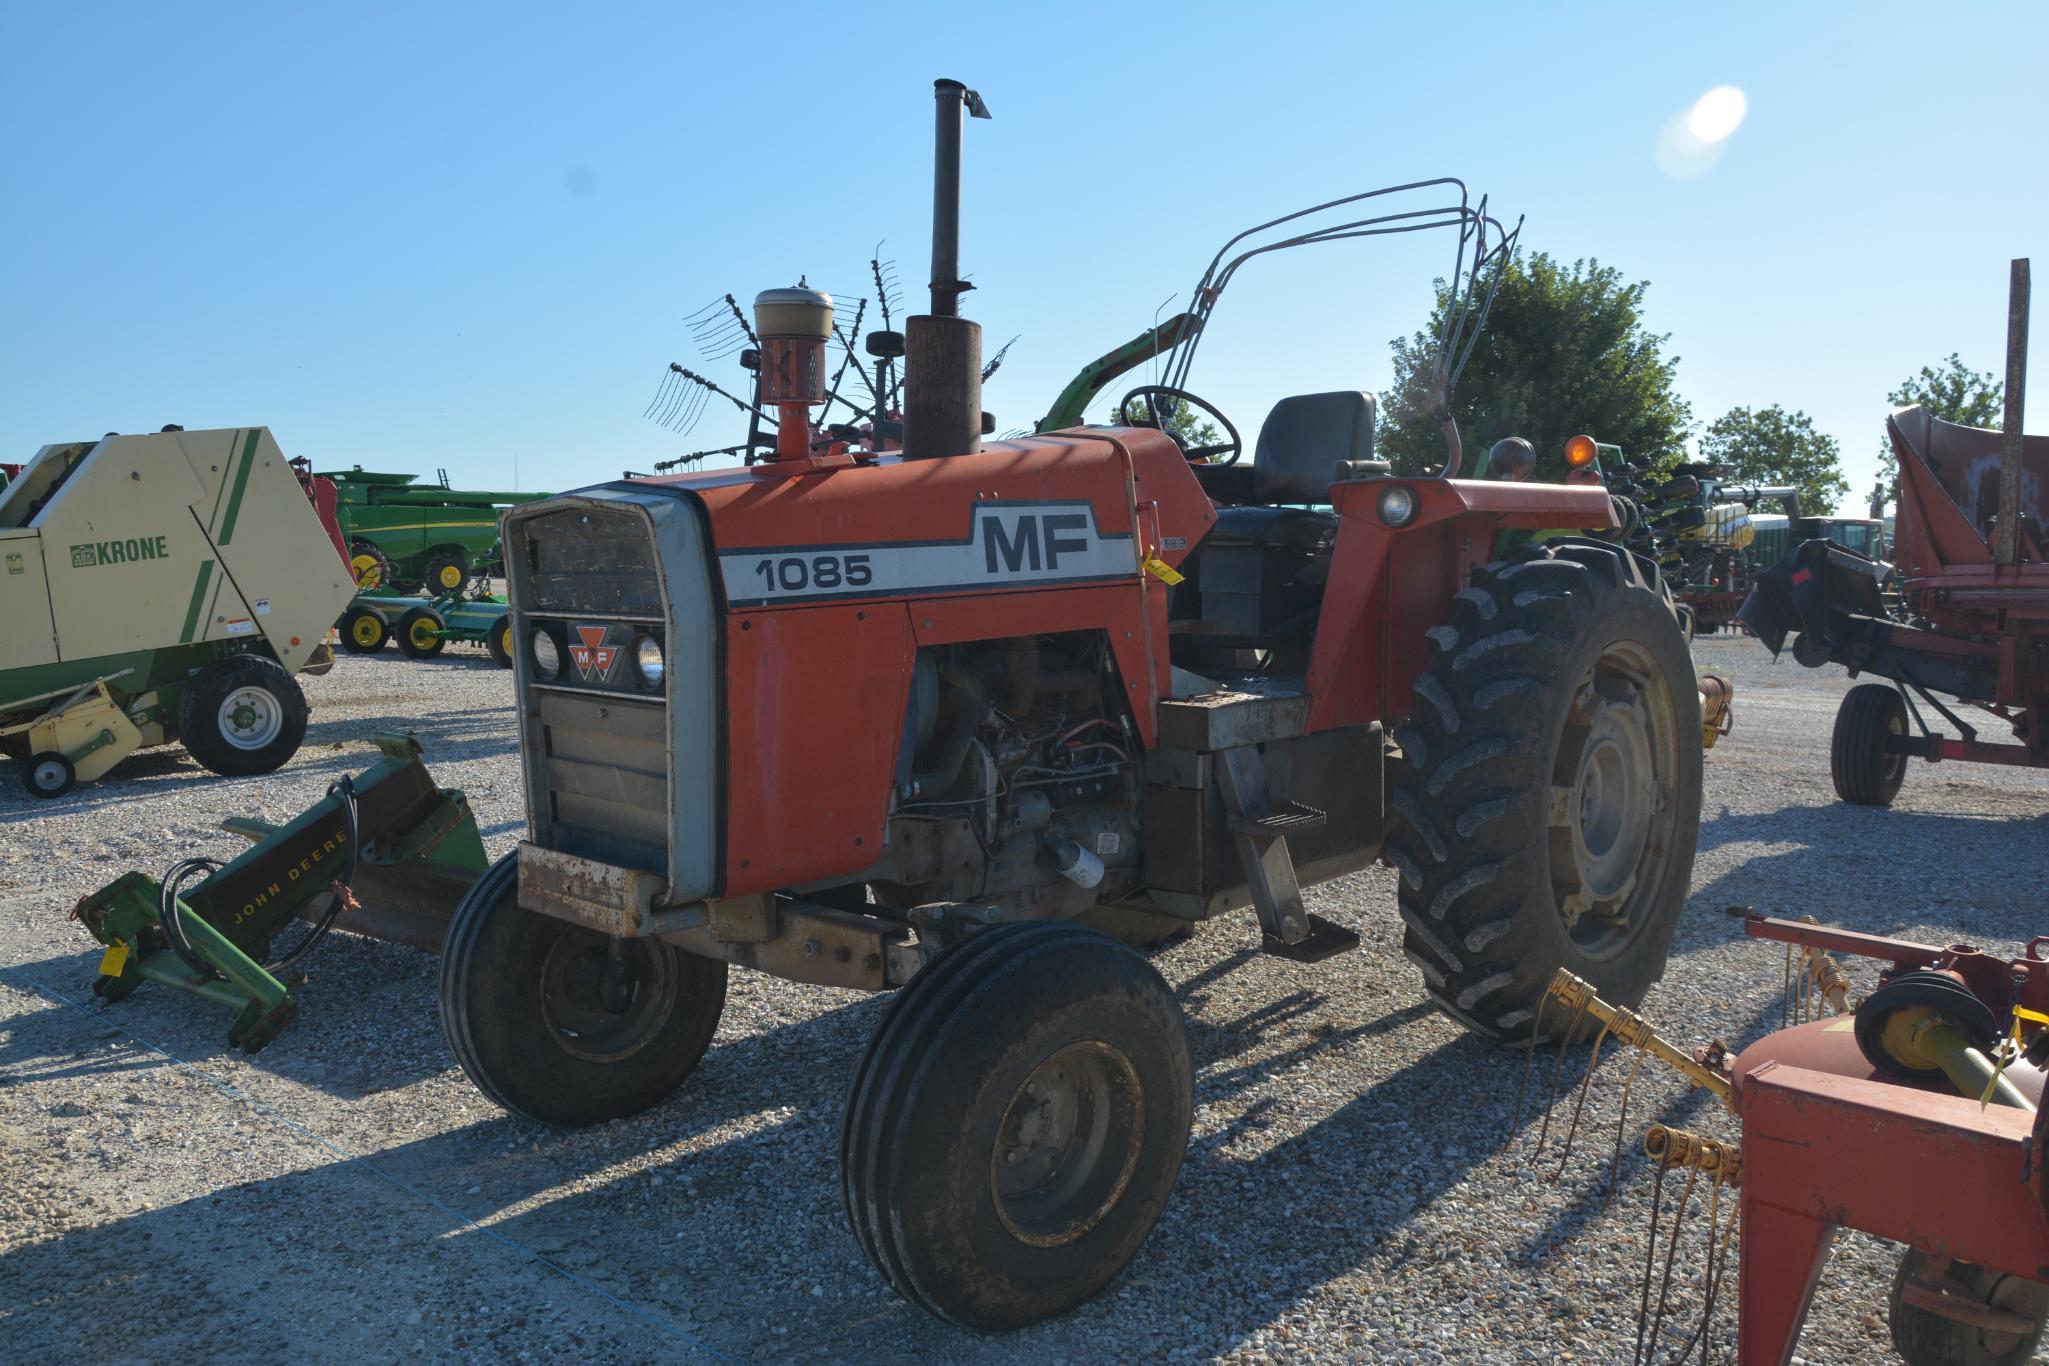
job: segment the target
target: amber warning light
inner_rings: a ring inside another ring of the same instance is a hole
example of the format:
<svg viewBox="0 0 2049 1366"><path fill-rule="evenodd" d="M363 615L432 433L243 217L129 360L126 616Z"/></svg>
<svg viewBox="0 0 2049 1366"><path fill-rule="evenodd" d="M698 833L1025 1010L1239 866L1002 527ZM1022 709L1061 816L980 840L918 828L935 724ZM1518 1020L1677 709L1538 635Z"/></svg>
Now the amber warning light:
<svg viewBox="0 0 2049 1366"><path fill-rule="evenodd" d="M1590 435L1575 435L1566 442L1565 455L1568 466L1574 469L1582 469L1593 464L1597 455L1597 446L1595 440Z"/></svg>

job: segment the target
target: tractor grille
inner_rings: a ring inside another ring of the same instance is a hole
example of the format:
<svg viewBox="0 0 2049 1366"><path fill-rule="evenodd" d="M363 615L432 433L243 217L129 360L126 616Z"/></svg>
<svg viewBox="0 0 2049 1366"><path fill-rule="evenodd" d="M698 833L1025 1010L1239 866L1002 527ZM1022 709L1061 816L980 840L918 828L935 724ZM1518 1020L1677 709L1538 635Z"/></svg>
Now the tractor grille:
<svg viewBox="0 0 2049 1366"><path fill-rule="evenodd" d="M507 566L519 644L522 744L530 838L548 849L663 876L678 903L716 893L719 879L721 750L719 640L722 619L712 578L708 519L695 499L676 491L622 483L517 508L506 519ZM644 646L659 647L664 666L658 679L635 664ZM553 672L545 675L534 642L543 635L552 642Z"/></svg>
<svg viewBox="0 0 2049 1366"><path fill-rule="evenodd" d="M553 848L609 863L663 873L665 869L667 821L666 708L660 702L643 702L548 690L539 694L539 728Z"/></svg>

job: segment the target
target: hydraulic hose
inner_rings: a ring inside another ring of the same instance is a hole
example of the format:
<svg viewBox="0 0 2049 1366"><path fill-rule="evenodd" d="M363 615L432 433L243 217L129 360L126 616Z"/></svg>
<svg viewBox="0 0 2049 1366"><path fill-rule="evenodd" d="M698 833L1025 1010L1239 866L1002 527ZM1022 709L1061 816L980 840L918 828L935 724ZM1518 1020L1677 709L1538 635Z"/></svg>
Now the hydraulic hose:
<svg viewBox="0 0 2049 1366"><path fill-rule="evenodd" d="M165 870L159 893L159 922L168 946L202 982L223 976L191 947L183 922L185 910L180 901L187 887L198 885L215 874L222 865L210 857L200 856L178 860ZM345 775L331 784L326 795L339 798L347 829L343 869L334 881L345 887L351 882L356 868L359 840L359 813L352 778ZM296 965L329 933L344 906L345 897L333 893L328 908L293 948L261 966L275 975Z"/></svg>

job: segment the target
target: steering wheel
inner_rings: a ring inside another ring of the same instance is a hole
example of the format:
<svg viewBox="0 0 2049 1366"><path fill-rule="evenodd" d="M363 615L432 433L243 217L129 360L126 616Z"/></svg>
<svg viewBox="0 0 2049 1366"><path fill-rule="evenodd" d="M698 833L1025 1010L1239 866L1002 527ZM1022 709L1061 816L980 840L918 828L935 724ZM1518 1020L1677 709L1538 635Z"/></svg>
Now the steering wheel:
<svg viewBox="0 0 2049 1366"><path fill-rule="evenodd" d="M1185 390L1166 386L1148 385L1131 389L1119 402L1117 417L1121 425L1152 428L1166 432L1176 443L1190 462L1207 462L1221 466L1235 465L1243 451L1242 438L1228 418L1207 401ZM1228 442L1189 448L1182 435L1166 425L1176 416L1179 405L1185 403L1216 422L1230 438ZM1141 419L1131 411L1134 400L1144 400L1144 415ZM1161 399L1173 400L1172 404L1162 404Z"/></svg>

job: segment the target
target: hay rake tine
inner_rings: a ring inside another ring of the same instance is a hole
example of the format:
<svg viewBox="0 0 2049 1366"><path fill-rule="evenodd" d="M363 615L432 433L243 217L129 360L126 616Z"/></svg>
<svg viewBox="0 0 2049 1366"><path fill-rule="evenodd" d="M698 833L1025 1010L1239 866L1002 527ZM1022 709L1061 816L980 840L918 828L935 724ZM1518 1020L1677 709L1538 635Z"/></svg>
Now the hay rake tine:
<svg viewBox="0 0 2049 1366"><path fill-rule="evenodd" d="M1575 1002L1575 1009L1570 1025L1561 1036L1550 1088L1550 1095L1555 1099L1558 1093L1567 1052L1587 1016L1587 1000L1583 997ZM1547 1104L1537 1143L1531 1157L1533 1165L1542 1154L1547 1142L1554 1107Z"/></svg>
<svg viewBox="0 0 2049 1366"><path fill-rule="evenodd" d="M1600 1051L1612 1027L1611 1022L1603 1022L1602 1027L1594 1042L1591 1059L1581 1085L1567 1134L1562 1144L1561 1160L1558 1169L1550 1179L1554 1182L1562 1178L1570 1158L1580 1121L1593 1080L1600 1063Z"/></svg>
<svg viewBox="0 0 2049 1366"><path fill-rule="evenodd" d="M1602 1208L1605 1209L1619 1181L1619 1165L1627 1126L1629 1105L1634 1084L1648 1048L1639 1043L1623 1090L1608 1185L1602 1196Z"/></svg>
<svg viewBox="0 0 2049 1366"><path fill-rule="evenodd" d="M1668 1240L1657 1305L1649 1336L1647 1361L1654 1359L1662 1331L1676 1255L1686 1210L1699 1176L1698 1167L1689 1166L1687 1178L1674 1217L1671 1236Z"/></svg>
<svg viewBox="0 0 2049 1366"><path fill-rule="evenodd" d="M1640 1366L1644 1359L1644 1335L1649 1322L1650 1299L1650 1285L1655 1264L1656 1244L1663 1190L1668 1169L1662 1162L1655 1164L1653 1193L1646 1244L1646 1258L1641 1287L1637 1334L1632 1359L1633 1366Z"/></svg>
<svg viewBox="0 0 2049 1366"><path fill-rule="evenodd" d="M1547 990L1540 999L1526 1049L1526 1063L1510 1127L1504 1138L1501 1150L1506 1150L1518 1132L1535 1063L1537 1043L1542 1033L1543 1018L1552 994Z"/></svg>

